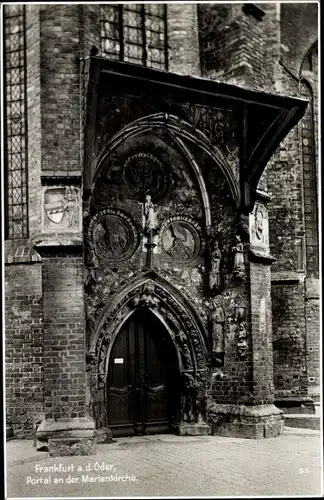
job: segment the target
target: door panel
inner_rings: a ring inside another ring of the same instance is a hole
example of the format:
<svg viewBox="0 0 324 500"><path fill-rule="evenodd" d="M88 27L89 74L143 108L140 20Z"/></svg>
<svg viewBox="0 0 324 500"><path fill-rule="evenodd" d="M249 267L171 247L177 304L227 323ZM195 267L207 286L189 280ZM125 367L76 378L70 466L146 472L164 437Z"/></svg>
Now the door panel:
<svg viewBox="0 0 324 500"><path fill-rule="evenodd" d="M110 421L115 423L117 425L129 425L129 422L132 422L133 418L132 412L133 408L132 402L133 394L132 390L134 382L130 376L131 374L131 366L132 350L129 344L129 336L127 331L123 330L119 336L113 347L110 361L112 368L109 373L110 377L109 386L109 413Z"/></svg>
<svg viewBox="0 0 324 500"><path fill-rule="evenodd" d="M112 430L114 435L126 435L169 431L176 412L176 402L178 371L176 354L174 347L163 326L149 311L144 311L144 315L136 312L126 324L115 341L110 358L107 385L108 425Z"/></svg>

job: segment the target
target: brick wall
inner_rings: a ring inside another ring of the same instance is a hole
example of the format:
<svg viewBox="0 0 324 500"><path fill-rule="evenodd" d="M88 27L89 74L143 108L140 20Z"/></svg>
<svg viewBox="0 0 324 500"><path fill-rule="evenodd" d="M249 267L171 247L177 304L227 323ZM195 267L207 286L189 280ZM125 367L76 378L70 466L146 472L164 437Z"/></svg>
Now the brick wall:
<svg viewBox="0 0 324 500"><path fill-rule="evenodd" d="M202 3L198 5L199 32L200 42L200 53L203 76L218 80L246 86L253 89L263 88L265 79L265 43L267 36L265 28L266 22L258 20L252 15L248 15L243 12L242 4L234 4L214 5Z"/></svg>
<svg viewBox="0 0 324 500"><path fill-rule="evenodd" d="M320 394L320 366L321 368L320 359L320 334L321 330L320 317L320 306L318 294L318 289L314 294L310 289L308 281L306 279L306 302L305 306L306 328L307 337L306 338L306 357L307 365L308 391L309 395L316 397ZM314 280L313 286L316 290L318 286L318 281Z"/></svg>
<svg viewBox="0 0 324 500"><path fill-rule="evenodd" d="M42 136L41 121L41 90L40 83L41 79L40 72L40 25L39 6L29 4L26 8L26 21L27 29L26 33L27 55L27 98L28 120L28 184L29 234L31 238L40 232L41 217L40 204L40 198L41 182L40 178L42 157L41 154L41 140Z"/></svg>
<svg viewBox="0 0 324 500"><path fill-rule="evenodd" d="M298 283L290 284L286 282L278 283L272 282L272 289L273 338L274 364L274 382L277 396L307 396L307 388L306 353L305 334L305 301L304 296L303 283Z"/></svg>
<svg viewBox="0 0 324 500"><path fill-rule="evenodd" d="M42 419L44 407L43 339L42 306L41 264L36 262L28 263L17 263L6 266L5 273L5 324L6 328L5 349L6 384L6 412L9 424L10 420L17 437L29 436L32 431L34 421Z"/></svg>
<svg viewBox="0 0 324 500"><path fill-rule="evenodd" d="M252 356L252 386L251 390L254 404L267 404L273 402L274 387L273 380L272 323L271 293L270 290L271 285L270 274L270 266L259 263L254 263L250 262L250 269L251 319L251 340L253 353Z"/></svg>
<svg viewBox="0 0 324 500"><path fill-rule="evenodd" d="M281 15L281 45L282 49L281 56L281 60L290 71L298 77L302 63L307 51L318 38L318 3L296 2L294 3L282 3L280 7Z"/></svg>
<svg viewBox="0 0 324 500"><path fill-rule="evenodd" d="M301 396L307 394L307 385L305 339L305 296L304 291L305 263L304 189L303 184L303 171L301 159L301 144L299 138L299 124L288 135L281 144L274 156L268 169L268 187L271 198L269 205L269 220L270 250L276 261L272 266L272 291L273 323L274 381L277 396ZM280 81L280 87L283 94L288 95L298 95L298 83L286 70L282 69Z"/></svg>
<svg viewBox="0 0 324 500"><path fill-rule="evenodd" d="M52 417L80 417L85 415L85 361L84 338L84 312L83 289L83 259L82 255L70 253L54 253L50 255L43 255L42 262L43 297L44 345L44 372L45 394L45 407L46 415Z"/></svg>
<svg viewBox="0 0 324 500"><path fill-rule="evenodd" d="M195 76L200 76L199 51L197 16L197 4L178 4L168 4L167 8L168 22L168 31L169 63L169 71L172 72Z"/></svg>
<svg viewBox="0 0 324 500"><path fill-rule="evenodd" d="M40 8L40 43L41 73L42 147L42 170L57 171L74 171L80 169L80 93L79 70L80 44L79 31L79 5L47 5Z"/></svg>
<svg viewBox="0 0 324 500"><path fill-rule="evenodd" d="M317 256L316 241L316 173L311 172L316 152L312 150L312 138L311 108L309 106L305 115L295 128L289 133L274 156L268 169L269 193L272 197L269 209L271 253L276 257L277 261L272 267L273 330L274 334L274 364L276 393L283 395L307 395L307 386L318 386L319 362L317 353L319 349L319 330L318 303L314 297L309 301L305 292L307 274L315 276ZM281 71L277 75L276 89L284 95L309 98L309 92L301 92L303 88L299 81L302 63L308 50L317 37L317 6L313 4L280 4L281 42ZM292 346L287 351L287 342Z"/></svg>

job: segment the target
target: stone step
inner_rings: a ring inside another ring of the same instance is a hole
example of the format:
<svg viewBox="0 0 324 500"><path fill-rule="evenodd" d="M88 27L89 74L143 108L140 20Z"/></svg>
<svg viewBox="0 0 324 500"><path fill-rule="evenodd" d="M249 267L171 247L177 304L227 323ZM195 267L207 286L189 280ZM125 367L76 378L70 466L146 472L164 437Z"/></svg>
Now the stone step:
<svg viewBox="0 0 324 500"><path fill-rule="evenodd" d="M318 430L305 428L291 427L284 426L284 427L280 435L287 435L306 436L320 436L320 431Z"/></svg>
<svg viewBox="0 0 324 500"><path fill-rule="evenodd" d="M11 426L6 426L6 440L9 440L14 438L14 434L13 429Z"/></svg>
<svg viewBox="0 0 324 500"><path fill-rule="evenodd" d="M309 429L320 430L320 415L308 414L285 414L284 417L285 426L290 427L306 428Z"/></svg>

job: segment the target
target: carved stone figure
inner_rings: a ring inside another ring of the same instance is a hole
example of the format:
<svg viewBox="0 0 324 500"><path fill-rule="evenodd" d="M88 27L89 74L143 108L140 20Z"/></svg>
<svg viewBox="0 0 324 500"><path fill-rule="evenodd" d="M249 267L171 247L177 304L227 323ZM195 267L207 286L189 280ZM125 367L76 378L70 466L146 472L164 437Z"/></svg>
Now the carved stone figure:
<svg viewBox="0 0 324 500"><path fill-rule="evenodd" d="M206 413L206 395L204 387L199 387L199 388L196 392L196 400L195 404L196 416L196 423L200 423L204 422Z"/></svg>
<svg viewBox="0 0 324 500"><path fill-rule="evenodd" d="M192 366L190 351L188 346L187 339L186 335L181 331L180 331L176 333L175 338L178 345L181 351L184 360L184 364L186 368L188 368Z"/></svg>
<svg viewBox="0 0 324 500"><path fill-rule="evenodd" d="M182 375L183 388L182 389L183 395L183 399L182 403L183 407L182 412L183 410L183 420L187 422L195 422L197 417L196 416L196 398L198 386L198 382L192 374L187 372L183 372Z"/></svg>
<svg viewBox="0 0 324 500"><path fill-rule="evenodd" d="M210 287L212 291L216 292L219 290L221 283L221 269L222 253L219 247L219 242L215 239L212 244L211 257L211 262L210 283Z"/></svg>
<svg viewBox="0 0 324 500"><path fill-rule="evenodd" d="M73 228L77 226L79 218L79 191L75 187L71 186L72 187L66 187L65 194L65 209L67 213L67 228Z"/></svg>
<svg viewBox="0 0 324 500"><path fill-rule="evenodd" d="M238 353L241 359L245 359L246 357L248 347L247 340L246 317L246 312L244 307L239 307L237 310L236 314L237 328L236 327L238 340L237 345Z"/></svg>
<svg viewBox="0 0 324 500"><path fill-rule="evenodd" d="M255 231L257 239L261 241L262 243L264 240L264 214L262 208L258 206L255 211Z"/></svg>
<svg viewBox="0 0 324 500"><path fill-rule="evenodd" d="M144 214L145 222L144 226L147 233L151 233L156 229L158 224L157 221L157 216L155 208L150 195L146 195L144 207Z"/></svg>
<svg viewBox="0 0 324 500"><path fill-rule="evenodd" d="M149 282L144 285L144 286L141 294L137 296L133 299L133 303L134 307L143 306L145 306L151 308L157 307L160 302L159 299L155 296L154 295L155 290L155 286L153 282Z"/></svg>
<svg viewBox="0 0 324 500"><path fill-rule="evenodd" d="M232 248L232 250L234 254L234 258L233 271L235 276L241 278L243 278L245 273L244 258L244 250L243 243L242 243L240 235L235 235L236 243Z"/></svg>
<svg viewBox="0 0 324 500"><path fill-rule="evenodd" d="M211 315L212 323L212 352L224 352L224 324L225 320L223 308L215 305Z"/></svg>
<svg viewBox="0 0 324 500"><path fill-rule="evenodd" d="M238 353L241 359L245 359L247 354L247 347L248 349L247 341L244 339L240 339L238 342L237 346L238 350Z"/></svg>

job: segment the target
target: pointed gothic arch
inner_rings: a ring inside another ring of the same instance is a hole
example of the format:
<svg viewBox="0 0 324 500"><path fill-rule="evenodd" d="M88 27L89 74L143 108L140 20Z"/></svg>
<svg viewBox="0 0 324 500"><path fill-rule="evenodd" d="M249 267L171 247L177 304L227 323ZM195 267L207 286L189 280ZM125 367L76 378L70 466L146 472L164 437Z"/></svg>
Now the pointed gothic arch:
<svg viewBox="0 0 324 500"><path fill-rule="evenodd" d="M124 324L128 321L135 312L141 309L150 311L159 320L170 337L175 349L179 365L179 373L183 380L181 397L183 402L191 390L196 390L205 384L207 372L206 363L206 354L208 350L208 335L203 322L193 306L174 286L153 272L151 272L136 279L117 294L101 313L91 340L88 355L91 377L91 396L90 411L96 417L101 418L99 425L106 425L106 385L111 351L115 341Z"/></svg>
<svg viewBox="0 0 324 500"><path fill-rule="evenodd" d="M94 173L92 183L92 192L98 175L105 161L109 156L119 145L125 141L151 131L155 128L161 128L165 130L169 133L188 162L194 175L200 190L204 209L206 227L210 227L211 223L211 217L209 196L201 170L193 155L183 141L183 139L195 144L210 156L223 173L228 184L233 199L237 205L240 199L240 192L238 184L233 172L230 166L217 146L213 145L204 133L197 129L191 124L176 116L163 113L156 113L136 120L126 126L121 130L110 140L105 149L92 167Z"/></svg>

